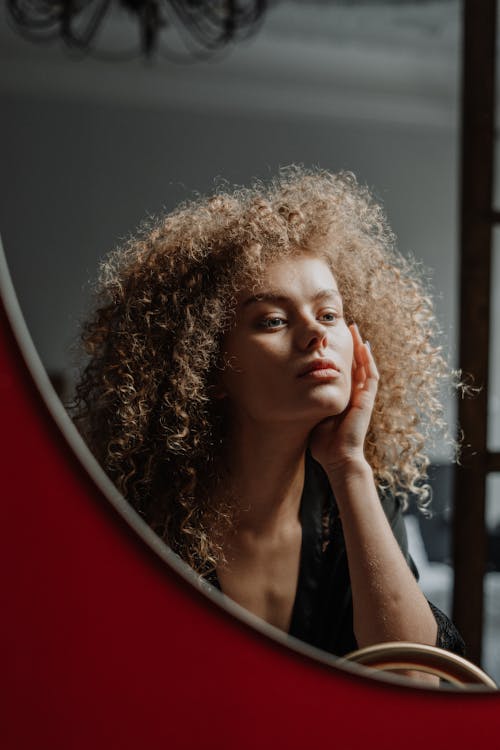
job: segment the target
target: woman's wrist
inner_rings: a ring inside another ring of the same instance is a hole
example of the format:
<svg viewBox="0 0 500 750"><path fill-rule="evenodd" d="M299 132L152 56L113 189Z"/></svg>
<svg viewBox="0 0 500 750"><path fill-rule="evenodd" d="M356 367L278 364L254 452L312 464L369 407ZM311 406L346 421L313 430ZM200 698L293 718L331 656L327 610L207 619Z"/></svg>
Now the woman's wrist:
<svg viewBox="0 0 500 750"><path fill-rule="evenodd" d="M347 511L350 518L351 512L360 513L364 517L371 514L370 507L377 513L381 508L379 498L374 479L372 468L364 457L350 459L332 468L327 473L328 479L336 500L337 505L343 517Z"/></svg>
<svg viewBox="0 0 500 750"><path fill-rule="evenodd" d="M337 461L326 467L325 470L333 489L337 485L343 485L353 479L373 478L372 468L366 459L363 454L349 456Z"/></svg>

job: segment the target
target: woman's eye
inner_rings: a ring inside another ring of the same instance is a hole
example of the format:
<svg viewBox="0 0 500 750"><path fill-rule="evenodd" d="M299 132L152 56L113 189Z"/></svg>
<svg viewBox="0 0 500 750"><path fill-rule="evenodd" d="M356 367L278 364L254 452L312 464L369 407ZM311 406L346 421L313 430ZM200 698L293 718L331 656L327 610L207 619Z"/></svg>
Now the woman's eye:
<svg viewBox="0 0 500 750"><path fill-rule="evenodd" d="M286 321L282 318L278 317L273 317L271 318L266 318L261 322L261 326L268 329L273 329L280 328L284 325Z"/></svg>
<svg viewBox="0 0 500 750"><path fill-rule="evenodd" d="M332 311L328 311L319 315L319 319L322 320L326 322L336 322L337 320L340 316L336 312Z"/></svg>

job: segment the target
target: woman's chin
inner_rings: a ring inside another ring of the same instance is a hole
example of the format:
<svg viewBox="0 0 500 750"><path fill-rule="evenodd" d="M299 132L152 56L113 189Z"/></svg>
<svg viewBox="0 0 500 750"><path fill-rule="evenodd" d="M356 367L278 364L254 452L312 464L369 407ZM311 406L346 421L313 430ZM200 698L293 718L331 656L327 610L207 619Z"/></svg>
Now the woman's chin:
<svg viewBox="0 0 500 750"><path fill-rule="evenodd" d="M320 398L314 399L314 403L311 404L311 413L318 417L318 422L329 417L337 416L343 413L347 407L349 402L349 398L339 398L337 394L336 397L329 397L325 395Z"/></svg>

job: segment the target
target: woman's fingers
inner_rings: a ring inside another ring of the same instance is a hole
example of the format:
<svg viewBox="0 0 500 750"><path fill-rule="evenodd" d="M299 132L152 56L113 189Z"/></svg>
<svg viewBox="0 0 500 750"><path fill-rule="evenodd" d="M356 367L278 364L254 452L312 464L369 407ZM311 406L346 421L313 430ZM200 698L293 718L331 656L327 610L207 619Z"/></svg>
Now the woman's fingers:
<svg viewBox="0 0 500 750"><path fill-rule="evenodd" d="M379 381L379 373L370 347L369 342L365 342L364 347L365 360L364 361L366 370L369 378L373 378L375 381Z"/></svg>
<svg viewBox="0 0 500 750"><path fill-rule="evenodd" d="M352 324L350 328L353 339L354 348L353 353L353 379L356 385L359 389L376 390L379 378L379 374L368 342L364 342L356 324Z"/></svg>

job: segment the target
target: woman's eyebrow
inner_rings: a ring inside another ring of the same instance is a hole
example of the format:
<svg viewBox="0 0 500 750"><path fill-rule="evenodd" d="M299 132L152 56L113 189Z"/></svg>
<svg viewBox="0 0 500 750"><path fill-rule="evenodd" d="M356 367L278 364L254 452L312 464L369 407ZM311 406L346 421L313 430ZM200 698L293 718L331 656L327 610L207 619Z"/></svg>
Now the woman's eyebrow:
<svg viewBox="0 0 500 750"><path fill-rule="evenodd" d="M293 300L281 291L267 291L252 296L248 298L242 303L242 307L246 308L252 304L262 302L289 302ZM336 298L338 302L342 303L342 298L338 290L332 288L319 290L312 296L311 301L318 301L318 300L330 297Z"/></svg>

